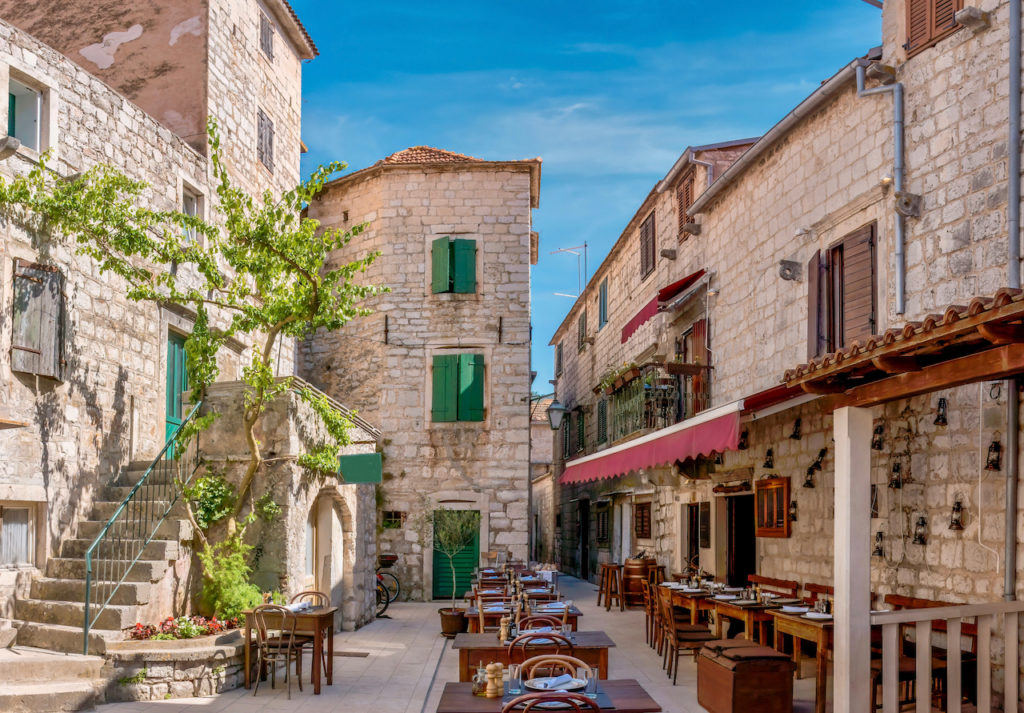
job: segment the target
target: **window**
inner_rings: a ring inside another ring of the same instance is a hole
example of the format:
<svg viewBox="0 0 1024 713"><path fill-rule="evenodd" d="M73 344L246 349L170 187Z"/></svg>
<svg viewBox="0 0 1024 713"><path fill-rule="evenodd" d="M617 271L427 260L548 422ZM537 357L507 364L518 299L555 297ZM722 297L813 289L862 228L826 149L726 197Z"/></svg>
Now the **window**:
<svg viewBox="0 0 1024 713"><path fill-rule="evenodd" d="M34 565L34 547L30 507L11 507L1 506L0 511L0 565L14 566L19 565Z"/></svg>
<svg viewBox="0 0 1024 713"><path fill-rule="evenodd" d="M651 530L651 503L648 502L634 504L633 514L634 522L634 536L638 539L649 539L652 537Z"/></svg>
<svg viewBox="0 0 1024 713"><path fill-rule="evenodd" d="M585 449L585 413L581 410L577 413L576 428L576 441L575 452L582 453Z"/></svg>
<svg viewBox="0 0 1024 713"><path fill-rule="evenodd" d="M585 310L581 312L581 313L578 319L578 351L582 351L584 349L586 342L586 331L587 315Z"/></svg>
<svg viewBox="0 0 1024 713"><path fill-rule="evenodd" d="M262 109L258 109L257 120L257 158L267 169L273 172L274 132L274 126L272 120L264 113Z"/></svg>
<svg viewBox="0 0 1024 713"><path fill-rule="evenodd" d="M904 47L909 57L932 46L961 27L955 21L955 13L963 8L963 0L906 0L906 16L907 40Z"/></svg>
<svg viewBox="0 0 1024 713"><path fill-rule="evenodd" d="M608 403L607 399L603 399L597 402L597 443L604 443L607 441L608 431L607 407Z"/></svg>
<svg viewBox="0 0 1024 713"><path fill-rule="evenodd" d="M601 283L599 289L598 309L599 313L599 317L598 330L602 329L608 322L608 281L606 277Z"/></svg>
<svg viewBox="0 0 1024 713"><path fill-rule="evenodd" d="M182 194L182 213L191 216L200 216L200 197L196 192L184 187ZM187 225L183 229L183 236L187 244L192 245L197 245L197 232L195 228Z"/></svg>
<svg viewBox="0 0 1024 713"><path fill-rule="evenodd" d="M382 511L382 529L399 529L403 528L406 520L407 513L400 511Z"/></svg>
<svg viewBox="0 0 1024 713"><path fill-rule="evenodd" d="M7 134L16 138L26 147L36 151L41 150L42 101L42 93L11 78L9 82L8 122Z"/></svg>
<svg viewBox="0 0 1024 713"><path fill-rule="evenodd" d="M813 254L808 265L808 357L812 359L847 346L858 340L865 340L876 332L875 263L875 224L871 223L847 235L837 244L825 251Z"/></svg>
<svg viewBox="0 0 1024 713"><path fill-rule="evenodd" d="M606 544L610 541L609 514L609 509L603 509L596 512L596 542Z"/></svg>
<svg viewBox="0 0 1024 713"><path fill-rule="evenodd" d="M274 56L273 49L274 33L274 29L269 19L262 11L260 14L260 38L259 36L260 47L263 53L267 58L272 60Z"/></svg>
<svg viewBox="0 0 1024 713"><path fill-rule="evenodd" d="M562 344L560 341L555 347L555 375L556 377L561 375L563 371L563 349Z"/></svg>
<svg viewBox="0 0 1024 713"><path fill-rule="evenodd" d="M432 293L476 293L476 241L471 239L456 239L446 236L434 240L431 247L432 277Z"/></svg>
<svg viewBox="0 0 1024 713"><path fill-rule="evenodd" d="M16 260L14 267L14 289L11 370L63 380L66 365L64 351L66 311L64 289L65 280L63 274L54 267Z"/></svg>
<svg viewBox="0 0 1024 713"><path fill-rule="evenodd" d="M640 232L640 251L641 279L645 279L654 270L655 264L654 212L652 212L644 221L641 225Z"/></svg>
<svg viewBox="0 0 1024 713"><path fill-rule="evenodd" d="M433 356L432 421L437 422L474 421L483 421L485 413L484 404L485 370L484 356L477 354L445 354Z"/></svg>
<svg viewBox="0 0 1024 713"><path fill-rule="evenodd" d="M788 513L790 478L786 477L770 477L755 481L756 537L786 538L790 536L790 521Z"/></svg>
<svg viewBox="0 0 1024 713"><path fill-rule="evenodd" d="M694 175L692 172L685 178L684 178L677 188L678 235L680 240L684 240L689 236L684 231L684 226L688 223L694 222L688 211L694 200L694 190L695 182Z"/></svg>
<svg viewBox="0 0 1024 713"><path fill-rule="evenodd" d="M568 459L571 455L571 414L566 414L562 426L562 450L563 460Z"/></svg>

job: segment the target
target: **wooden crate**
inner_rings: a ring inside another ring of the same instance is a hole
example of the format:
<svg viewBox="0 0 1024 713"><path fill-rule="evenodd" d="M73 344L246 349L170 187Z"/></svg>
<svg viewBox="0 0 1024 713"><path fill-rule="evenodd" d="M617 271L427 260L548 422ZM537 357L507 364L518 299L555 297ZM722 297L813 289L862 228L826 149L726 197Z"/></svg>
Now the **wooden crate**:
<svg viewBox="0 0 1024 713"><path fill-rule="evenodd" d="M793 713L793 673L796 665L785 654L744 639L709 641L698 655L698 703L711 713Z"/></svg>

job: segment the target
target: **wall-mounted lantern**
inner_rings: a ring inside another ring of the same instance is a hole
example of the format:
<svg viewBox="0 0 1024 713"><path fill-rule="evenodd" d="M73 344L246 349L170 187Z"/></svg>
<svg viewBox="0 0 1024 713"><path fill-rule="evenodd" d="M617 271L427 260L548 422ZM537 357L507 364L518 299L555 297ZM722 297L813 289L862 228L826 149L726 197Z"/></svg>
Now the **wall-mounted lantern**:
<svg viewBox="0 0 1024 713"><path fill-rule="evenodd" d="M1001 470L1001 444L999 438L999 433L994 434L994 439L990 444L986 460L985 470L992 471L997 471Z"/></svg>
<svg viewBox="0 0 1024 713"><path fill-rule="evenodd" d="M737 447L738 450L746 450L748 447L748 430L743 430L740 435Z"/></svg>
<svg viewBox="0 0 1024 713"><path fill-rule="evenodd" d="M927 520L922 514L918 519L915 525L912 543L916 545L927 545Z"/></svg>
<svg viewBox="0 0 1024 713"><path fill-rule="evenodd" d="M871 556L880 557L885 557L884 548L884 535L882 531L877 531L875 534L875 545Z"/></svg>
<svg viewBox="0 0 1024 713"><path fill-rule="evenodd" d="M793 432L790 434L790 438L794 440L800 440L801 438L802 418L797 418L794 424Z"/></svg>
<svg viewBox="0 0 1024 713"><path fill-rule="evenodd" d="M774 460L773 449L769 448L766 453L766 457L763 464L763 468L768 469L774 469Z"/></svg>
<svg viewBox="0 0 1024 713"><path fill-rule="evenodd" d="M947 415L947 399L943 397L938 399L937 410L937 414L933 425L942 426L948 426Z"/></svg>
<svg viewBox="0 0 1024 713"><path fill-rule="evenodd" d="M871 449L874 450L879 451L883 450L884 444L883 436L884 432L884 425L880 424L874 428L871 444Z"/></svg>
<svg viewBox="0 0 1024 713"><path fill-rule="evenodd" d="M789 518L790 522L796 522L798 518L797 515L797 503L795 500L790 502L788 510Z"/></svg>
<svg viewBox="0 0 1024 713"><path fill-rule="evenodd" d="M891 489L901 489L903 485L903 482L901 470L901 465L899 461L893 461L891 475L887 486Z"/></svg>
<svg viewBox="0 0 1024 713"><path fill-rule="evenodd" d="M960 498L957 498L953 504L952 509L949 527L948 529L952 531L961 531L964 529L963 522L963 506Z"/></svg>

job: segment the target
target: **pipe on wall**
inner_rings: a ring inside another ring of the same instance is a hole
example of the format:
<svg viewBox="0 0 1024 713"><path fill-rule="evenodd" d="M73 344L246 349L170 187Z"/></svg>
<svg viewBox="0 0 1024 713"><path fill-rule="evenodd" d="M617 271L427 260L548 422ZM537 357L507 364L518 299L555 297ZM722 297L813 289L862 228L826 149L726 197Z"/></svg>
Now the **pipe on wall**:
<svg viewBox="0 0 1024 713"><path fill-rule="evenodd" d="M1009 0L1009 50L1008 191L1007 224L1008 228L1008 287L1020 288L1020 222L1021 174L1021 0ZM1017 541L1016 532L1019 468L1019 379L1008 381L1007 410L1008 446L1005 491L1005 507L1004 544L1005 548L1004 597L1005 601L1014 601L1016 597Z"/></svg>
<svg viewBox="0 0 1024 713"><path fill-rule="evenodd" d="M897 196L904 190L904 176L905 172L904 153L904 89L902 83L896 82L869 89L865 89L866 62L858 62L855 69L858 96L862 98L884 93L892 93L893 101L893 184ZM906 217L896 211L894 263L897 315L903 315L905 311L905 237Z"/></svg>

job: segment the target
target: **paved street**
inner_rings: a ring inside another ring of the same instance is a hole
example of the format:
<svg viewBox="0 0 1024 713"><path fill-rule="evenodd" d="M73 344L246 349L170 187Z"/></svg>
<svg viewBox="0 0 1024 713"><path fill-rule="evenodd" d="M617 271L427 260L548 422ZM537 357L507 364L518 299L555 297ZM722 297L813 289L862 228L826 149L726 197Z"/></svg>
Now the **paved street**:
<svg viewBox="0 0 1024 713"><path fill-rule="evenodd" d="M347 654L369 654L365 657L346 655L336 657L334 686L325 687L323 696L313 696L309 685L302 694L293 684L291 701L279 681L277 691L262 683L257 696L243 689L229 691L217 697L141 703L122 703L100 706L100 713L194 713L210 711L229 713L321 712L372 713L430 713L435 710L444 682L457 680L457 655L440 635L436 610L441 603L394 603L388 612L391 618L378 620L356 632L338 633L335 650ZM703 713L696 700L696 667L688 657L681 662L678 685L674 687L660 668L660 657L645 644L643 612L639 609L607 612L594 606L596 586L563 576L560 589L584 611L580 628L605 630L617 644L610 654L610 678L636 678L668 713ZM808 711L813 681L810 668L797 684L798 696L808 701L798 708Z"/></svg>

